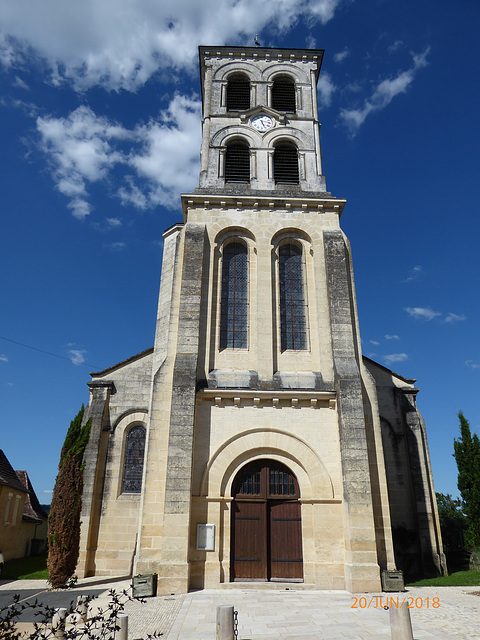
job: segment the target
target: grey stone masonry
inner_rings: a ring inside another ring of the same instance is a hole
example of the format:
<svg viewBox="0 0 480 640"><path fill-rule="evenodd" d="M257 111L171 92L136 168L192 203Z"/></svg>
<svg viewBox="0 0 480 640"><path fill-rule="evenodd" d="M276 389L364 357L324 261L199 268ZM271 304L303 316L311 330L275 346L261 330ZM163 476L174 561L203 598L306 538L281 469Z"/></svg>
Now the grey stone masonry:
<svg viewBox="0 0 480 640"><path fill-rule="evenodd" d="M414 389L411 393L403 390L398 392L407 425L407 442L409 453L413 492L416 505L417 522L424 575L435 577L439 574L445 574L447 569L440 532L438 528L438 520L435 513L436 508L433 484L433 479L429 470L431 466L428 457L428 447L424 422L416 407L416 394L418 390Z"/></svg>
<svg viewBox="0 0 480 640"><path fill-rule="evenodd" d="M346 561L346 581L348 589L355 590L356 572L359 566L371 565L370 580L374 580L374 572L379 579L377 562L370 477L361 378L357 359L358 355L353 292L353 284L351 280L349 255L343 235L340 231L327 231L324 235L326 270L329 301L336 389L338 401L340 447L341 451L345 517Z"/></svg>
<svg viewBox="0 0 480 640"><path fill-rule="evenodd" d="M100 515L102 500L102 493L107 446L108 432L104 430L108 423L108 410L110 394L115 393L115 387L112 381L89 382L91 397L90 402L84 414L84 424L90 419L92 420L89 439L84 456L84 470L83 475L84 483L82 496L81 533L80 547L82 551L80 556L78 570L85 576L94 574L94 557L98 539L98 523Z"/></svg>
<svg viewBox="0 0 480 640"><path fill-rule="evenodd" d="M200 308L202 288L203 260L205 244L205 231L203 225L187 224L185 229L184 252L179 310L177 352L174 366L166 480L165 513L188 513L190 508L194 418L200 318Z"/></svg>

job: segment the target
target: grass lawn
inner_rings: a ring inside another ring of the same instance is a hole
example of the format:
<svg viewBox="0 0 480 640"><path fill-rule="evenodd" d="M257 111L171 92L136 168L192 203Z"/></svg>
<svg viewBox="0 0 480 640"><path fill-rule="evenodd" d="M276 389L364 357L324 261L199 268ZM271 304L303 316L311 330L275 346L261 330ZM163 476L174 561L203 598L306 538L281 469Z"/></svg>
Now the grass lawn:
<svg viewBox="0 0 480 640"><path fill-rule="evenodd" d="M435 586L439 587L444 586L473 586L480 585L480 571L475 571L459 571L447 576L429 579L425 579L415 582L410 583L406 586Z"/></svg>
<svg viewBox="0 0 480 640"><path fill-rule="evenodd" d="M48 571L46 565L46 554L38 557L29 557L11 560L5 563L1 577L1 579L48 579Z"/></svg>

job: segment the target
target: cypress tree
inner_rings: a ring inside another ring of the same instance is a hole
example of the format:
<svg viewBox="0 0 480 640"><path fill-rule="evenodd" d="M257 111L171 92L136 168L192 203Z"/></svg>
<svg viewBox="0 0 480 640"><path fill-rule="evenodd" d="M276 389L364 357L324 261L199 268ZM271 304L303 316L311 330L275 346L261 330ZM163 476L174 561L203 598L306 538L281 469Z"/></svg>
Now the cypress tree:
<svg viewBox="0 0 480 640"><path fill-rule="evenodd" d="M48 555L47 564L49 572L49 581L54 588L65 587L69 579L73 576L78 559L79 551L80 529L81 499L83 487L83 455L89 438L91 423L91 419L83 426L84 405L81 409L70 425L62 448L48 521Z"/></svg>
<svg viewBox="0 0 480 640"><path fill-rule="evenodd" d="M460 438L454 441L454 455L458 469L458 488L462 497L463 509L467 519L467 528L465 532L465 546L471 549L480 547L480 441L477 434L471 434L470 426L463 413L459 412L458 416L460 421Z"/></svg>

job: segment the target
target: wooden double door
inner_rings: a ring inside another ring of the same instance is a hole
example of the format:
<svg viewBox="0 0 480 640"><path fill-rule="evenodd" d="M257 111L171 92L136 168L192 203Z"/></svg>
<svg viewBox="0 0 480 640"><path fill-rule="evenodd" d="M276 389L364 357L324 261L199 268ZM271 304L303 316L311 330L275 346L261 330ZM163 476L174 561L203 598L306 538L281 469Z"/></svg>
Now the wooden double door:
<svg viewBox="0 0 480 640"><path fill-rule="evenodd" d="M231 579L239 581L246 580L269 581L303 581L303 569L301 519L301 510L297 480L288 468L274 461L262 460L246 465L238 474L233 485L232 522Z"/></svg>

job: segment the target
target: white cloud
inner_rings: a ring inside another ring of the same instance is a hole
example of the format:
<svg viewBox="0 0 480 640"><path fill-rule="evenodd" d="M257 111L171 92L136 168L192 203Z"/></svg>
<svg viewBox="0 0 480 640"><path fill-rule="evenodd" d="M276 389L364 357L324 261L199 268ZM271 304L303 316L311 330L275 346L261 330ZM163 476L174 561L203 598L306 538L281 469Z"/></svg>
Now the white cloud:
<svg viewBox="0 0 480 640"><path fill-rule="evenodd" d="M80 3L61 0L23 0L22 2L6 1L0 3L0 22L2 26L0 45L0 62L7 67L14 66L21 58L36 56L49 66L52 83L68 81L78 90L84 90L95 85L100 85L113 90L125 89L135 91L160 69L195 68L198 44L210 43L253 44L253 37L267 26L282 31L287 30L301 18L308 20L310 24L329 22L343 0L278 0L274 2L262 2L258 0L165 0L84 0Z"/></svg>
<svg viewBox="0 0 480 640"><path fill-rule="evenodd" d="M201 109L200 101L178 95L173 99L168 108L161 116L160 122L153 122L136 130L143 144L140 152L131 154L128 162L136 171L139 177L147 179L151 187L148 198L148 206L160 204L174 206L177 202L178 194L182 191L188 191L198 183L199 165L199 150L201 142L201 129L200 125Z"/></svg>
<svg viewBox="0 0 480 640"><path fill-rule="evenodd" d="M8 362L8 357L6 355L2 354L1 356L0 354L0 362Z"/></svg>
<svg viewBox="0 0 480 640"><path fill-rule="evenodd" d="M197 183L199 171L199 151L201 140L201 104L197 99L176 95L172 100L168 108L160 113L157 119L130 130L95 114L89 107L81 106L65 118L43 117L36 120L41 139L40 146L48 158L57 189L70 200L68 206L77 219L85 219L91 212L88 190L88 184L107 180L113 169L121 167L126 174L122 185L115 193L122 202L143 209L161 204L165 206L177 206L180 191L194 188ZM119 226L120 220L111 218L109 226Z"/></svg>
<svg viewBox="0 0 480 640"><path fill-rule="evenodd" d="M15 79L13 85L14 86L25 90L29 90L29 88L27 84L18 76L16 74Z"/></svg>
<svg viewBox="0 0 480 640"><path fill-rule="evenodd" d="M336 91L336 87L331 78L328 72L323 72L319 77L317 86L319 102L320 105L326 107L330 106L333 93Z"/></svg>
<svg viewBox="0 0 480 640"><path fill-rule="evenodd" d="M465 361L465 365L475 370L480 368L480 364L478 364L474 361L470 360Z"/></svg>
<svg viewBox="0 0 480 640"><path fill-rule="evenodd" d="M341 51L336 53L333 57L334 61L338 63L341 63L349 56L350 52L347 46Z"/></svg>
<svg viewBox="0 0 480 640"><path fill-rule="evenodd" d="M404 361L408 359L408 355L404 353L394 353L387 355L383 356L383 359L385 363L390 365L391 364L400 362Z"/></svg>
<svg viewBox="0 0 480 640"><path fill-rule="evenodd" d="M127 244L126 243L122 241L117 241L119 242L114 242L104 246L112 251L120 251L126 248Z"/></svg>
<svg viewBox="0 0 480 640"><path fill-rule="evenodd" d="M365 100L364 104L361 108L353 109L341 109L340 116L353 137L360 127L371 113L382 110L387 107L396 96L407 91L419 70L427 65L427 56L429 52L429 47L421 54L412 54L413 60L413 66L409 69L399 73L396 77L381 81L376 87L369 98Z"/></svg>
<svg viewBox="0 0 480 640"><path fill-rule="evenodd" d="M370 340L369 342L375 346L379 346L380 343L379 342L374 340Z"/></svg>
<svg viewBox="0 0 480 640"><path fill-rule="evenodd" d="M78 365L82 364L86 361L85 360L84 354L88 352L84 350L71 349L70 351L69 349L69 355L71 360L73 364Z"/></svg>
<svg viewBox="0 0 480 640"><path fill-rule="evenodd" d="M391 44L388 48L388 52L391 53L393 53L401 48L403 45L404 44L402 40L397 40Z"/></svg>
<svg viewBox="0 0 480 640"><path fill-rule="evenodd" d="M409 272L407 278L402 282L407 283L416 280L419 275L423 270L423 267L419 265L415 265Z"/></svg>
<svg viewBox="0 0 480 640"><path fill-rule="evenodd" d="M435 311L428 307L424 308L418 307L413 308L405 308L404 310L412 317L416 319L422 319L428 321L432 320L432 319L441 315L441 313Z"/></svg>
<svg viewBox="0 0 480 640"><path fill-rule="evenodd" d="M401 338L398 335L394 334L386 334L385 337L386 340L398 340Z"/></svg>
<svg viewBox="0 0 480 640"><path fill-rule="evenodd" d="M117 228L121 226L122 226L122 221L118 218L107 218L106 221L107 225L112 228Z"/></svg>
<svg viewBox="0 0 480 640"><path fill-rule="evenodd" d="M450 312L446 317L445 316L444 322L449 323L453 323L466 320L466 316L462 314L462 315L455 314Z"/></svg>

